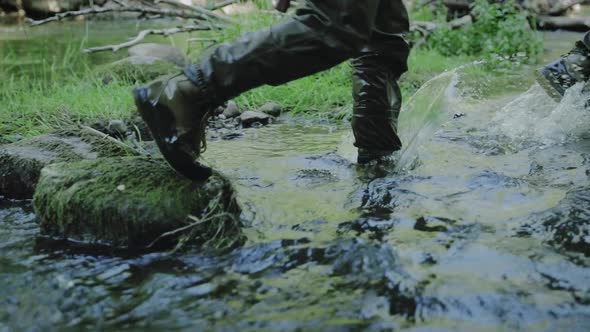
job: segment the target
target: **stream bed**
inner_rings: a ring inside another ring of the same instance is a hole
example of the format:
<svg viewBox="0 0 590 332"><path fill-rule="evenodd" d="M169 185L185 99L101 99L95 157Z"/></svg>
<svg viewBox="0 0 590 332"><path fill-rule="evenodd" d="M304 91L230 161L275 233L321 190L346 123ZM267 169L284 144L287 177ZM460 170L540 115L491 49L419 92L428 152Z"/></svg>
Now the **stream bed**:
<svg viewBox="0 0 590 332"><path fill-rule="evenodd" d="M243 138L212 141L203 158L234 181L243 210L247 244L230 252L216 255L201 252L132 254L41 237L29 202L0 200L0 331L27 330L112 330L345 331L349 330L462 331L532 330L537 331L587 331L590 327L590 120L580 86L573 87L560 104L553 101L534 82L526 82L516 91L490 98L474 98L457 86L462 70L454 70L431 80L407 101L400 120L400 130L405 146L395 163L369 167L355 166L350 129L345 125L293 119L258 129L245 129Z"/></svg>

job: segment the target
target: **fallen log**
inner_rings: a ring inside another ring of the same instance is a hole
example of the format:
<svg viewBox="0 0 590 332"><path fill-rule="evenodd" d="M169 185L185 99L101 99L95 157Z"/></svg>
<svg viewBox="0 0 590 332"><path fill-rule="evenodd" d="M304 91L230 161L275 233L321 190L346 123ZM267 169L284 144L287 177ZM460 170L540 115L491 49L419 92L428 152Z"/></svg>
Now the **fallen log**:
<svg viewBox="0 0 590 332"><path fill-rule="evenodd" d="M572 31L585 32L590 30L590 17L572 17L542 16L537 17L537 25L538 29L543 30L565 30Z"/></svg>

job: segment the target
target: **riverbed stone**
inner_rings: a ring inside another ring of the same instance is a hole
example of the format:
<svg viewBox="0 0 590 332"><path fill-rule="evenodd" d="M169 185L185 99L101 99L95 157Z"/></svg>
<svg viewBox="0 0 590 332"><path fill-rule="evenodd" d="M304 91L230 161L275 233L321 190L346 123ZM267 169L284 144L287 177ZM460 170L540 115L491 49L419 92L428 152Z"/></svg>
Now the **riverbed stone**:
<svg viewBox="0 0 590 332"><path fill-rule="evenodd" d="M103 77L103 82L107 83L115 79L119 79L139 83L145 83L163 75L180 73L181 69L175 64L157 57L149 56L141 56L135 55L98 67L97 73Z"/></svg>
<svg viewBox="0 0 590 332"><path fill-rule="evenodd" d="M237 104L233 101L228 101L227 104L222 113L223 116L228 119L240 116L240 110Z"/></svg>
<svg viewBox="0 0 590 332"><path fill-rule="evenodd" d="M272 102L268 102L261 106L258 110L260 112L267 114L271 116L276 117L280 116L282 112L282 110L281 106L276 103Z"/></svg>
<svg viewBox="0 0 590 332"><path fill-rule="evenodd" d="M243 126L243 127L247 128L252 126L253 124L257 122L263 125L265 125L269 124L272 118L270 115L261 112L253 111L244 111L240 116L241 122Z"/></svg>
<svg viewBox="0 0 590 332"><path fill-rule="evenodd" d="M539 238L548 244L556 248L581 253L590 257L590 189L585 188L569 192L561 202L555 207L539 213L533 214L519 231L519 235L526 235Z"/></svg>
<svg viewBox="0 0 590 332"><path fill-rule="evenodd" d="M239 219L240 211L231 182L217 172L204 182L192 182L175 173L161 158L143 156L133 157L105 158L68 163L58 163L47 166L42 171L33 202L42 234L91 243L98 243L127 248L164 247L172 247L180 241L197 244L206 243L215 247L231 245L243 240ZM162 235L177 230L174 234Z"/></svg>
<svg viewBox="0 0 590 332"><path fill-rule="evenodd" d="M182 68L188 64L188 60L184 54L177 48L170 45L154 43L142 43L129 48L128 52L129 56L152 57L167 61L177 66Z"/></svg>
<svg viewBox="0 0 590 332"><path fill-rule="evenodd" d="M13 143L0 146L0 196L17 199L27 199L32 198L42 168L52 163L67 161L76 161L84 159L96 159L102 157L123 156L130 153L123 148L100 137L92 135L76 129L67 129L26 139Z"/></svg>

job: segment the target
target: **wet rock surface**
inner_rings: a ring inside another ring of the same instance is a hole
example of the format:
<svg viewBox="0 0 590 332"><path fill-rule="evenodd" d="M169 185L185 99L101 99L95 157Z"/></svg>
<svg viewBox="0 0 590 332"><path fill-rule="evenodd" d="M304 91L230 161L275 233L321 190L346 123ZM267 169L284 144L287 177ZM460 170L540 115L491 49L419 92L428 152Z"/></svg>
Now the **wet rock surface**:
<svg viewBox="0 0 590 332"><path fill-rule="evenodd" d="M241 113L240 117L243 127L247 128L252 127L256 127L261 125L265 125L269 124L272 120L272 116L261 112L253 111L246 111ZM256 126L256 123L261 124Z"/></svg>
<svg viewBox="0 0 590 332"><path fill-rule="evenodd" d="M0 146L0 195L10 198L24 199L32 197L42 168L54 162L70 161L127 155L128 151L99 137L77 130L66 130L22 140L11 144Z"/></svg>
<svg viewBox="0 0 590 332"><path fill-rule="evenodd" d="M270 102L261 106L258 110L258 112L264 113L274 117L277 117L281 115L283 110L282 110L281 106L275 103L271 102Z"/></svg>
<svg viewBox="0 0 590 332"><path fill-rule="evenodd" d="M229 181L220 174L216 174L203 183L191 182L174 173L162 159L146 157L126 157L51 164L43 169L33 201L39 225L43 234L86 242L107 244L120 247L139 248L148 246L156 240L159 248L174 245L183 234L192 233L190 240L197 244L207 242L226 243L240 243L242 237L239 225L240 208L235 199L233 189ZM184 232L160 238L164 234L185 227L190 227Z"/></svg>
<svg viewBox="0 0 590 332"><path fill-rule="evenodd" d="M540 213L533 215L526 224L520 230L519 235L535 236L542 239L547 243L559 249L563 249L568 251L577 252L590 257L590 189L580 189L568 193L566 196L556 207Z"/></svg>

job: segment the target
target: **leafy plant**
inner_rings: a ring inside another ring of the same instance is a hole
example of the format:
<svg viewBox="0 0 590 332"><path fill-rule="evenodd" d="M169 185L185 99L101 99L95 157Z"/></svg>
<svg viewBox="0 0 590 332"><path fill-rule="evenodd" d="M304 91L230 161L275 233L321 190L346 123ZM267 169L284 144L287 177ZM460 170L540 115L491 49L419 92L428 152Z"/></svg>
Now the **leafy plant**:
<svg viewBox="0 0 590 332"><path fill-rule="evenodd" d="M434 49L447 56L466 55L483 56L488 59L500 57L512 57L517 55L523 58L528 62L536 62L538 56L542 50L542 37L529 23L526 12L519 10L513 0L494 3L490 3L485 0L476 0L472 6L473 23L454 30L449 26L444 24L433 33L426 47Z"/></svg>

